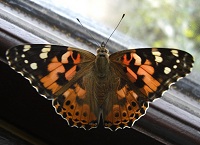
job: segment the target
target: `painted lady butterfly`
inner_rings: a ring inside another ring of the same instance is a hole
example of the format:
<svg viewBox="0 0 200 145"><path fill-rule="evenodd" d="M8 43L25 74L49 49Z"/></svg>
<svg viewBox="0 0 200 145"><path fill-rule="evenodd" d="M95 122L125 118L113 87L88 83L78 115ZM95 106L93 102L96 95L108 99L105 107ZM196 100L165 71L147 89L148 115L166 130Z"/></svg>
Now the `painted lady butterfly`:
<svg viewBox="0 0 200 145"><path fill-rule="evenodd" d="M8 50L6 54L9 65L28 79L41 95L48 99L52 100L53 105L58 113L66 120L70 126L74 126L86 129L94 128L98 126L100 118L102 118L105 127L114 130L121 128L129 127L133 126L134 122L144 115L148 107L149 102L151 102L155 99L161 97L164 91L168 89L171 84L175 82L180 78L185 76L190 72L193 65L193 57L188 53L177 49L155 48L149 48L125 50L114 53L109 56L108 50L105 48L105 44L102 43L101 47L97 49L97 54L96 56L88 51L71 47L45 44L22 45L14 47Z"/></svg>

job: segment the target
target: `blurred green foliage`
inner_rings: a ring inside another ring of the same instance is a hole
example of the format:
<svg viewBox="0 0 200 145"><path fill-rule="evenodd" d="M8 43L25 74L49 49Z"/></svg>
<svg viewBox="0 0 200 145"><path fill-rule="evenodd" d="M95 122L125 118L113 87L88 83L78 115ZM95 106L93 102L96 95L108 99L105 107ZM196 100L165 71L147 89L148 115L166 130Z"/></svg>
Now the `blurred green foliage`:
<svg viewBox="0 0 200 145"><path fill-rule="evenodd" d="M116 3L114 3L110 11L112 13L116 12L116 10L122 13L126 13L126 16L123 21L119 29L124 33L147 44L148 45L154 47L169 47L178 48L186 51L192 54L196 58L195 67L200 71L200 56L199 58L200 52L200 0L124 0L124 6L121 2L123 1L116 0ZM113 26L116 25L115 22L111 22ZM119 13L115 14L119 16Z"/></svg>

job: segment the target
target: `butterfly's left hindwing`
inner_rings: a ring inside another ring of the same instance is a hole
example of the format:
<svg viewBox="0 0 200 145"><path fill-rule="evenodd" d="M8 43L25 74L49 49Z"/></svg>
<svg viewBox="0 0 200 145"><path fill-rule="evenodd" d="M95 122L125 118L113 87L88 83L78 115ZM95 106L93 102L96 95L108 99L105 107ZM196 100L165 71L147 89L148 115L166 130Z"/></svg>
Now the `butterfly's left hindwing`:
<svg viewBox="0 0 200 145"><path fill-rule="evenodd" d="M38 91L43 96L48 99L53 99L53 104L56 110L60 115L67 120L70 126L77 126L85 128L87 127L90 128L97 126L98 113L99 115L98 107L93 107L96 105L96 101L91 104L91 99L95 99L85 95L87 86L84 85L90 85L83 82L85 75L91 71L95 57L95 55L87 51L75 48L68 47L64 46L50 45L40 45L36 44L34 45L22 45L12 48L7 51L6 56L10 66L18 72L27 78ZM91 124L87 126L86 124Z"/></svg>

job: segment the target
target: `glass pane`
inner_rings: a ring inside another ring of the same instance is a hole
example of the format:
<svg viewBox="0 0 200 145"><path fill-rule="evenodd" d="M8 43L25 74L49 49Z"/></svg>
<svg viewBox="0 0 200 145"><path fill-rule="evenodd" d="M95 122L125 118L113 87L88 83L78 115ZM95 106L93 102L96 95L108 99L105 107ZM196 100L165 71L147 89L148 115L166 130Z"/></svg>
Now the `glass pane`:
<svg viewBox="0 0 200 145"><path fill-rule="evenodd" d="M117 30L122 32L127 35L135 39L139 40L152 47L167 47L178 48L186 51L192 54L195 58L195 69L200 70L200 57L198 57L200 54L200 14L199 16L200 8L200 0L162 0L164 1L156 0L126 0L122 1L118 0L103 0L99 1L89 0L78 0L74 1L70 0L33 0L33 1L50 9L55 11L60 14L67 17L67 15L64 11L64 9L69 9L73 11L77 14L80 20L84 18L79 17L81 15L99 23L105 25L114 29L119 21L123 13L127 14L126 15Z"/></svg>

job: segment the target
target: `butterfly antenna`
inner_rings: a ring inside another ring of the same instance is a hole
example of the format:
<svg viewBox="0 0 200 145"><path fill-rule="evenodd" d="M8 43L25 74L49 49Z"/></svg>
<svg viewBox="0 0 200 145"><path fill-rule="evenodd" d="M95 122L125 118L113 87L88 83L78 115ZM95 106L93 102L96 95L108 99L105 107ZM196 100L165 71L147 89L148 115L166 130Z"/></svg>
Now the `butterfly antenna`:
<svg viewBox="0 0 200 145"><path fill-rule="evenodd" d="M87 31L87 29L82 25L81 21L77 18L76 17L77 20L80 24L85 30L87 32L88 32L90 36L95 42L97 46L101 46L100 45L92 35L89 31Z"/></svg>
<svg viewBox="0 0 200 145"><path fill-rule="evenodd" d="M118 27L125 15L126 14L123 14L120 20L115 28L107 40L105 44L105 47L106 45L115 31Z"/></svg>

